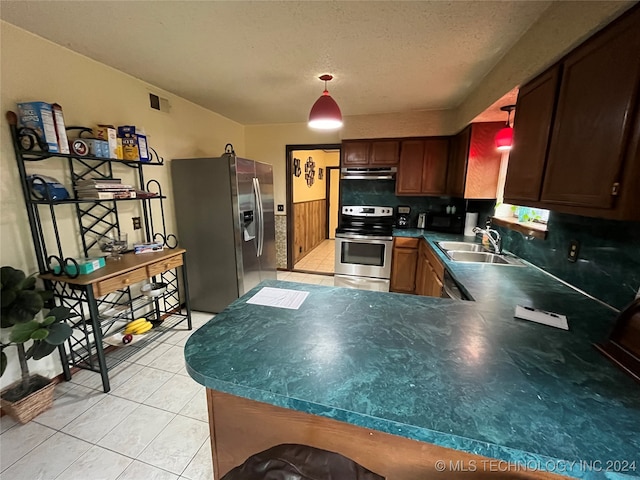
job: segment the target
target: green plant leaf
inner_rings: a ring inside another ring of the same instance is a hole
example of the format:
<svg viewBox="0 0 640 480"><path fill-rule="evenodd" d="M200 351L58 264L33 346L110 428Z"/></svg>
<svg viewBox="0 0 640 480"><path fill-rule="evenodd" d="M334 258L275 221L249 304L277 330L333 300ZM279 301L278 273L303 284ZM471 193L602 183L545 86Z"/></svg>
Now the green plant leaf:
<svg viewBox="0 0 640 480"><path fill-rule="evenodd" d="M47 313L47 318L52 316L55 318L54 322L58 322L66 319L71 316L71 310L67 307L60 306L56 306Z"/></svg>
<svg viewBox="0 0 640 480"><path fill-rule="evenodd" d="M27 276L21 271L9 266L3 266L0 270L0 282L2 290L3 296L6 290L19 289L21 284Z"/></svg>
<svg viewBox="0 0 640 480"><path fill-rule="evenodd" d="M6 369L7 365L7 357L3 349L0 353L0 375L1 377L4 373Z"/></svg>
<svg viewBox="0 0 640 480"><path fill-rule="evenodd" d="M1 305L2 309L4 309L12 304L15 300L17 294L17 290L13 289L7 289L3 288L2 290L1 297Z"/></svg>
<svg viewBox="0 0 640 480"><path fill-rule="evenodd" d="M35 360L39 360L49 355L57 348L56 345L51 344L46 342L47 341L38 341L34 349L32 357Z"/></svg>
<svg viewBox="0 0 640 480"><path fill-rule="evenodd" d="M34 340L41 340L46 339L49 335L49 330L45 328L40 328L31 333L31 334L30 338Z"/></svg>
<svg viewBox="0 0 640 480"><path fill-rule="evenodd" d="M14 301L11 305L3 309L3 318L5 318L14 324L21 323L25 323L31 321L34 317L44 306L44 302L38 292L29 290L25 291L24 290L18 292Z"/></svg>
<svg viewBox="0 0 640 480"><path fill-rule="evenodd" d="M55 322L56 321L56 317L54 316L47 316L41 323L42 326L48 326Z"/></svg>
<svg viewBox="0 0 640 480"><path fill-rule="evenodd" d="M70 326L64 323L55 323L49 326L49 335L43 340L52 345L59 345L63 343L72 335L72 330Z"/></svg>
<svg viewBox="0 0 640 480"><path fill-rule="evenodd" d="M19 323L14 326L11 332L10 341L14 343L23 343L27 341L31 338L32 333L40 328L39 322L34 320L24 323Z"/></svg>

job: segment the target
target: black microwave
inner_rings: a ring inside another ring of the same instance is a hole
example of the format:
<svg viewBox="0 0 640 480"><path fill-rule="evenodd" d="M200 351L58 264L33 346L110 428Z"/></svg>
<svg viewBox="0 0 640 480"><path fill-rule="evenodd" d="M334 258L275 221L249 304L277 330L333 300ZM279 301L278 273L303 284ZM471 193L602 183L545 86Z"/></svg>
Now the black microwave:
<svg viewBox="0 0 640 480"><path fill-rule="evenodd" d="M463 233L464 227L464 216L459 214L441 214L428 212L426 222L426 230L450 233L456 233L458 234Z"/></svg>

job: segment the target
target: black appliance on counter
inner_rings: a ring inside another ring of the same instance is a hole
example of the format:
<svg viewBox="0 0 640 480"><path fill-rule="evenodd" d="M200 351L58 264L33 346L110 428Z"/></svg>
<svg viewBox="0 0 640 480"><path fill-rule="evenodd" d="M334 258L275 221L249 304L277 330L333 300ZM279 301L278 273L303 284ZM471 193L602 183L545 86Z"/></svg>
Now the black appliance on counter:
<svg viewBox="0 0 640 480"><path fill-rule="evenodd" d="M454 214L427 212L426 217L426 223L425 228L427 231L431 231L460 234L463 233L464 227L464 219L465 215L456 213Z"/></svg>
<svg viewBox="0 0 640 480"><path fill-rule="evenodd" d="M411 208L408 206L397 206L396 223L396 228L410 228L410 216Z"/></svg>

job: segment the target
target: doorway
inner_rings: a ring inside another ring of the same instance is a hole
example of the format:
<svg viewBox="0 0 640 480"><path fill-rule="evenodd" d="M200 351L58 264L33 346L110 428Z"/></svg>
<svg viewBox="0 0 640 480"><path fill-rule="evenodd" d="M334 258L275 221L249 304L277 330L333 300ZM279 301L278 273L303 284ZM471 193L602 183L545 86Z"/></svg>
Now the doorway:
<svg viewBox="0 0 640 480"><path fill-rule="evenodd" d="M339 207L339 180L340 144L324 144L320 145L287 145L286 150L287 162L286 167L287 219L287 270L333 275L334 252L333 248L335 231Z"/></svg>

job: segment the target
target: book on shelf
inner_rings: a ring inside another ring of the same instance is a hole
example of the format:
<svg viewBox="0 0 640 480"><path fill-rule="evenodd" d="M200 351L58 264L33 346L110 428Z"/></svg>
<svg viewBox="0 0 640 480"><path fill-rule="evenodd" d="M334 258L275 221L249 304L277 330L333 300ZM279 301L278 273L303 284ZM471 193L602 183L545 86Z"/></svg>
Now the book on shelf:
<svg viewBox="0 0 640 480"><path fill-rule="evenodd" d="M134 187L132 185L120 184L110 184L106 185L102 185L84 186L75 185L74 188L77 191L107 191L130 190L134 190Z"/></svg>
<svg viewBox="0 0 640 480"><path fill-rule="evenodd" d="M99 191L93 192L77 192L77 198L81 200L95 200L118 199L122 199L137 198L136 191L105 191L107 192Z"/></svg>
<svg viewBox="0 0 640 480"><path fill-rule="evenodd" d="M110 184L116 183L118 184L122 182L122 178L108 178L94 177L92 178L79 179L75 181L75 184L78 185L82 184L83 185L105 184L112 183Z"/></svg>

